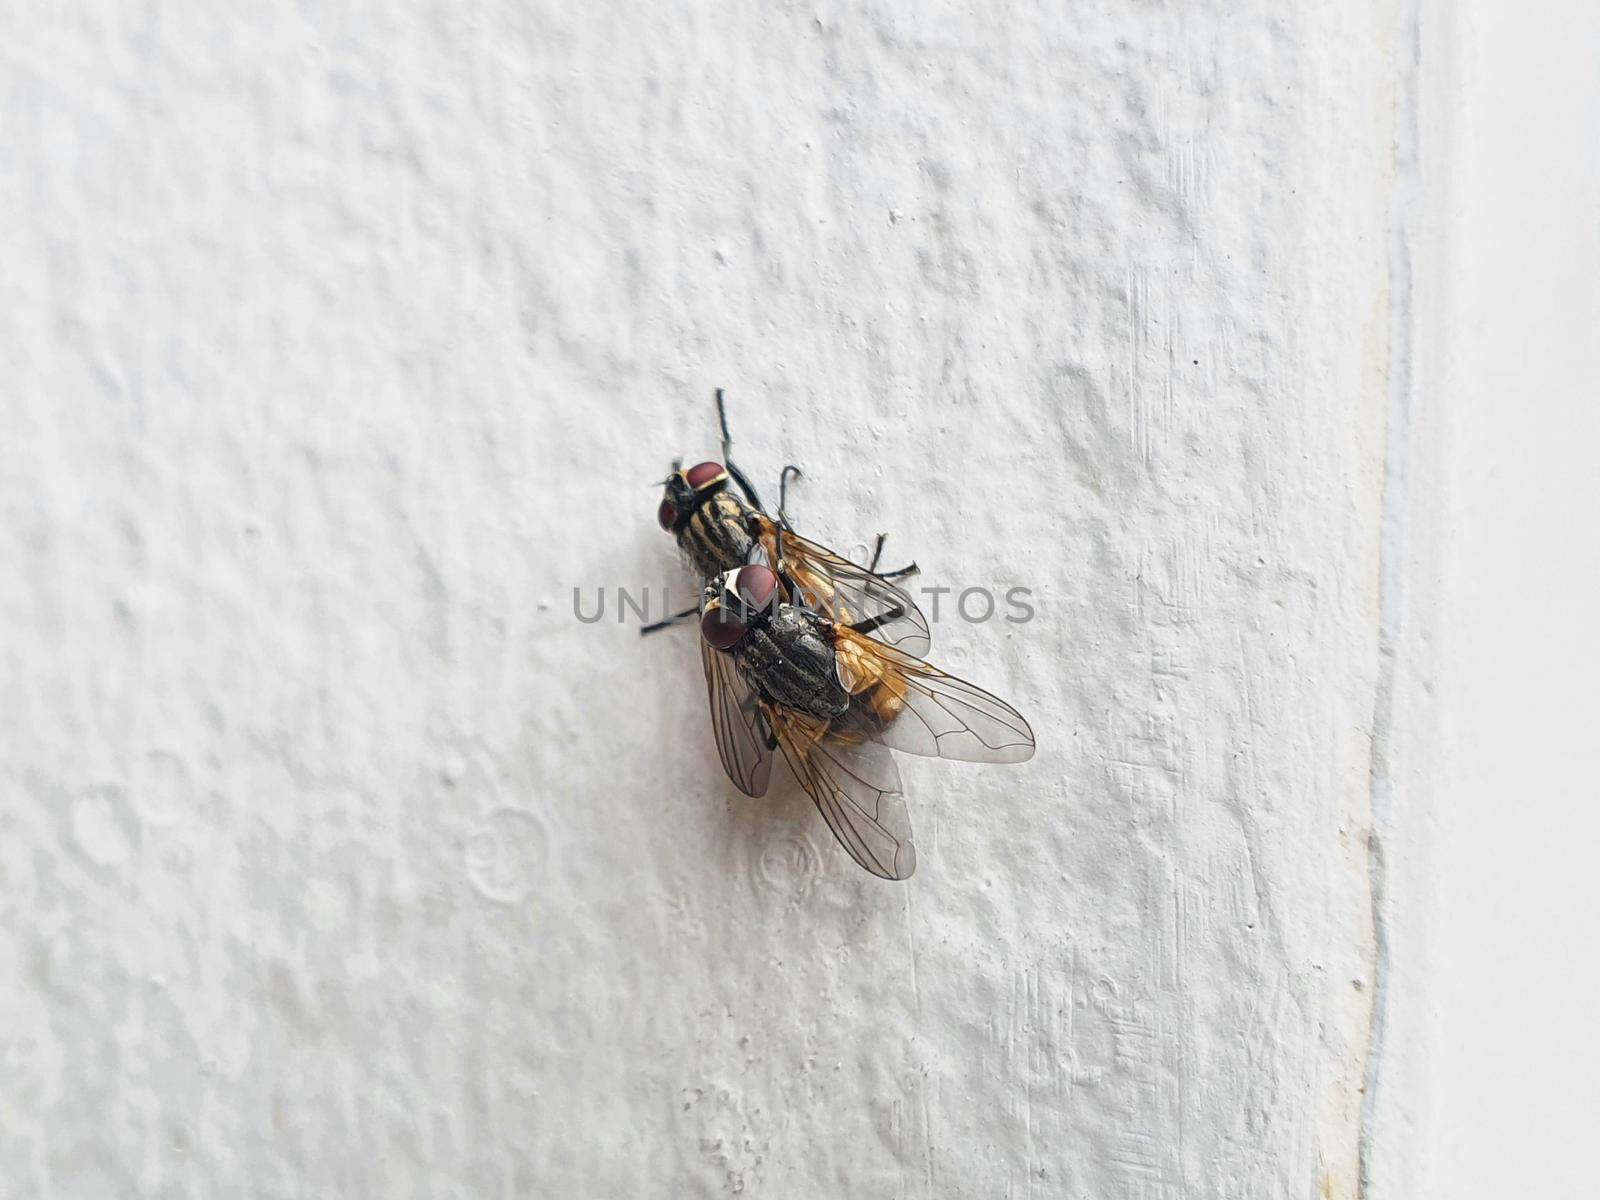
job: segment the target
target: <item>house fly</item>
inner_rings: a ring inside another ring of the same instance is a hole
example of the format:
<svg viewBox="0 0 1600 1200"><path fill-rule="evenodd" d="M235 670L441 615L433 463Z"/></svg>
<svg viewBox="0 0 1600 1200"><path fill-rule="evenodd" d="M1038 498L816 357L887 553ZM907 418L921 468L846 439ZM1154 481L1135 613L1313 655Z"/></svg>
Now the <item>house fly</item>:
<svg viewBox="0 0 1600 1200"><path fill-rule="evenodd" d="M927 619L905 590L891 581L916 572L916 564L880 575L875 569L885 541L880 534L870 564L864 568L823 545L796 534L788 519L785 501L788 481L801 473L791 464L781 472L778 516L769 516L743 472L733 463L724 396L720 388L716 393L724 462L703 462L685 469L675 461L658 508L658 524L673 536L703 583L749 564L764 564L775 577L781 599L869 632L871 637L916 659L926 654L931 642ZM729 778L749 796L764 795L770 778L771 753L757 754L739 732L750 719L748 690L740 687L730 659L715 654L702 639L701 655L718 752ZM696 616L698 605L640 630L648 634Z"/></svg>
<svg viewBox="0 0 1600 1200"><path fill-rule="evenodd" d="M725 764L732 760L764 789L777 747L843 847L867 872L898 881L912 875L916 859L898 771L891 751L963 761L1013 763L1030 759L1036 746L1028 722L1006 702L871 635L867 621L842 622L784 599L781 579L771 567L753 562L712 579L705 588L700 620L702 649L724 671L720 682L733 703L720 711L712 704Z"/></svg>
<svg viewBox="0 0 1600 1200"><path fill-rule="evenodd" d="M876 568L885 540L880 534L870 563L864 568L823 545L797 535L788 519L785 504L788 480L801 474L797 466L785 466L780 481L780 501L776 518L767 514L744 473L733 463L723 393L719 388L716 395L722 433L724 462L706 461L685 469L675 461L656 514L661 527L672 534L702 582L753 561L766 561L777 571L787 599L851 620L874 619L876 637L920 657L930 645L928 622L908 593L890 581L915 573L915 565L879 574ZM698 611L697 606L642 629L645 634L689 618Z"/></svg>

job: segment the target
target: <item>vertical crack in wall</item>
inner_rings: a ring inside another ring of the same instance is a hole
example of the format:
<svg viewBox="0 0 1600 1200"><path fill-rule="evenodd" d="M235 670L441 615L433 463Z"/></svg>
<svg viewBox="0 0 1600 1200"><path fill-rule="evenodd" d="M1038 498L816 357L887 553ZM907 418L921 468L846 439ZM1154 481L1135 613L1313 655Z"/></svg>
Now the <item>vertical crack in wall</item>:
<svg viewBox="0 0 1600 1200"><path fill-rule="evenodd" d="M1395 780L1392 745L1397 668L1405 604L1404 549L1408 456L1413 380L1414 281L1410 221L1418 180L1420 41L1420 0L1401 0L1398 12L1394 130L1394 182L1391 194L1389 262L1390 330L1385 459L1381 502L1378 666L1375 686L1370 773L1371 825L1368 837L1368 867L1374 942L1374 970L1371 1019L1358 1141L1358 1197L1372 1195L1375 1123L1384 1050L1390 968L1385 838L1392 824Z"/></svg>

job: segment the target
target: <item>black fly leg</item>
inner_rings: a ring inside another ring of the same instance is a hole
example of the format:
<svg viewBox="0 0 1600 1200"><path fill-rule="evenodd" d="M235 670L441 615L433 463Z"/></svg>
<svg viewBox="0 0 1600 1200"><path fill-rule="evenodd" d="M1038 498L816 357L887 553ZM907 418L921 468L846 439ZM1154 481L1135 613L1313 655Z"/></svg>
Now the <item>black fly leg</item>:
<svg viewBox="0 0 1600 1200"><path fill-rule="evenodd" d="M731 452L732 441L726 414L724 388L715 388L715 399L718 411L719 423L722 436L722 448L725 456Z"/></svg>
<svg viewBox="0 0 1600 1200"><path fill-rule="evenodd" d="M725 456L724 465L728 471L730 476L742 492L751 508L758 512L764 512L761 502L759 497L743 472Z"/></svg>
<svg viewBox="0 0 1600 1200"><path fill-rule="evenodd" d="M701 611L697 604L663 620L640 627L641 636L680 624L695 616Z"/></svg>
<svg viewBox="0 0 1600 1200"><path fill-rule="evenodd" d="M877 537L873 553L866 569L871 572L886 580L892 580L912 575L918 572L919 568L915 562L903 567L891 571L879 572L877 567L880 560L887 534L880 533Z"/></svg>
<svg viewBox="0 0 1600 1200"><path fill-rule="evenodd" d="M750 506L758 512L765 512L759 497L745 475L731 460L732 442L726 414L724 389L716 388L715 393L720 428L722 436L722 450L723 464L730 476L743 493Z"/></svg>
<svg viewBox="0 0 1600 1200"><path fill-rule="evenodd" d="M777 562L774 567L793 591L793 581L787 578L784 568L783 539L785 531L793 531L787 516L786 505L787 486L791 474L796 478L803 477L799 467L793 464L789 464L784 467L780 476L780 492L775 543Z"/></svg>
<svg viewBox="0 0 1600 1200"><path fill-rule="evenodd" d="M792 526L788 519L786 509L786 498L788 481L791 476L798 479L804 476L798 465L788 464L783 469L780 479L780 496L778 510L778 521L782 527L792 530Z"/></svg>

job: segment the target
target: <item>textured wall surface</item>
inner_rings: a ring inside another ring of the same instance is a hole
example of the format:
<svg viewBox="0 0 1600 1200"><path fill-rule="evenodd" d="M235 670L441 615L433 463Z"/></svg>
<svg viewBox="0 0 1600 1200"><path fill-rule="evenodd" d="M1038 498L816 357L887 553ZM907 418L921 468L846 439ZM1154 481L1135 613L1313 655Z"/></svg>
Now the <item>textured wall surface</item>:
<svg viewBox="0 0 1600 1200"><path fill-rule="evenodd" d="M978 5L409 3L375 6L122 4L73 14L8 12L1 48L0 687L0 1178L13 1196L800 1196L1201 1198L1354 1195L1377 962L1367 848L1384 576L1380 537L1394 346L1395 11L1340 3ZM881 884L851 865L786 772L762 803L738 797L716 763L691 634L640 640L615 591L691 587L653 512L668 459L717 453L711 388L730 388L741 460L770 491L785 460L807 468L792 507L802 528L847 550L882 529L932 586L1033 589L1033 621L966 623L945 602L931 657L1018 702L1041 746L1021 768L903 761L921 864L909 885ZM583 625L572 603L605 587L606 619Z"/></svg>

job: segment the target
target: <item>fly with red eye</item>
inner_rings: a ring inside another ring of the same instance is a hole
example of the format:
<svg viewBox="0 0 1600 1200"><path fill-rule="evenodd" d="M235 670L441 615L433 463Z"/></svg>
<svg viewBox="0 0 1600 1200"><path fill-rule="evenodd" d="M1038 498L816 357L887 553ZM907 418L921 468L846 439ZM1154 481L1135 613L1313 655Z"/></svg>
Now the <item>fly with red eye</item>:
<svg viewBox="0 0 1600 1200"><path fill-rule="evenodd" d="M732 703L713 707L714 724L730 776L757 779L765 790L775 747L779 748L844 849L866 870L884 879L906 879L917 861L893 751L974 762L1017 763L1031 758L1036 742L1027 721L1010 705L980 688L874 639L862 623L837 624L808 609L781 601L775 573L762 566L748 566L709 584L701 622L702 650L709 679L717 679Z"/></svg>
<svg viewBox="0 0 1600 1200"><path fill-rule="evenodd" d="M673 476L666 481L668 489L658 508L658 522L665 531L676 533L684 528L699 506L711 498L718 488L726 484L731 476L723 464L707 461L683 471L675 466Z"/></svg>
<svg viewBox="0 0 1600 1200"><path fill-rule="evenodd" d="M728 652L748 635L752 626L768 614L779 591L779 578L770 568L759 564L750 564L724 577L729 583L725 590L711 594L702 605L700 625L702 638L714 649Z"/></svg>
<svg viewBox="0 0 1600 1200"><path fill-rule="evenodd" d="M777 517L767 515L744 473L733 463L723 392L715 393L722 434L722 462L702 462L686 470L674 462L657 512L658 523L677 543L704 584L701 604L641 630L646 634L698 616L701 654L715 741L727 775L742 792L757 798L768 790L774 753L779 747L845 847L866 869L886 878L905 878L916 862L903 812L894 762L874 739L876 728L894 723L898 697L915 686L893 682L917 674L912 668L873 666L870 652L839 647L877 646L895 664L919 664L931 644L928 621L895 579L915 573L916 565L880 574L876 571L884 540L880 534L870 563L865 568L794 531L785 506L788 482L801 474L792 464L782 469ZM969 689L1011 717L1001 717L1003 753L1012 754L1025 742L1031 754L1032 735L1015 711L977 689ZM943 750L964 743L949 741L911 752L973 757ZM859 698L850 683L871 680ZM927 678L950 678L928 667Z"/></svg>
<svg viewBox="0 0 1600 1200"><path fill-rule="evenodd" d="M716 399L722 435L723 462L705 461L686 469L677 461L665 482L656 518L660 527L673 535L697 577L703 582L752 562L765 562L777 573L785 599L809 605L842 620L875 619L878 638L913 654L924 654L929 646L928 623L908 593L891 581L914 574L916 565L880 573L877 566L884 540L880 534L871 562L865 568L796 533L788 520L785 502L789 480L801 476L798 467L787 465L780 476L780 500L776 517L767 514L746 475L734 464L724 394L718 388ZM696 616L698 605L640 630L647 634Z"/></svg>

